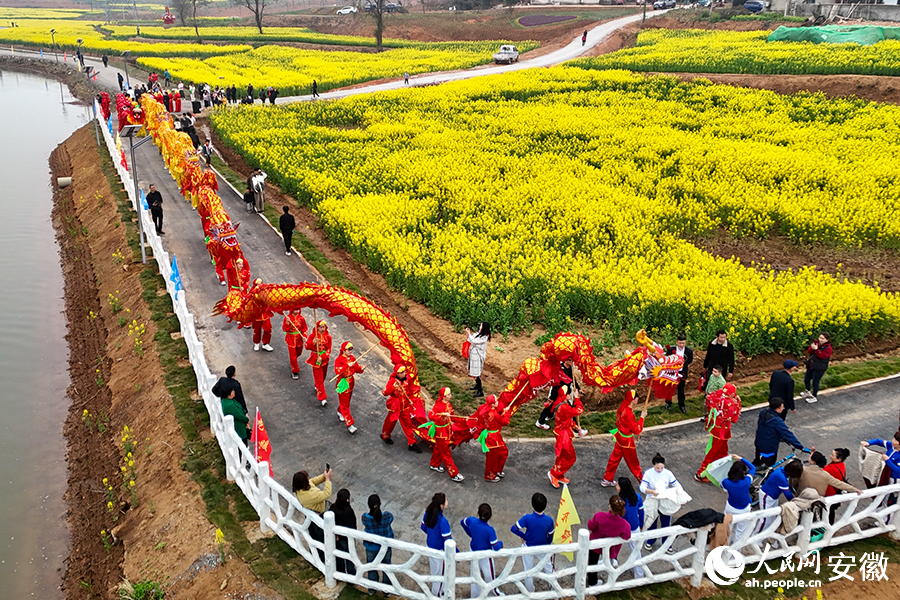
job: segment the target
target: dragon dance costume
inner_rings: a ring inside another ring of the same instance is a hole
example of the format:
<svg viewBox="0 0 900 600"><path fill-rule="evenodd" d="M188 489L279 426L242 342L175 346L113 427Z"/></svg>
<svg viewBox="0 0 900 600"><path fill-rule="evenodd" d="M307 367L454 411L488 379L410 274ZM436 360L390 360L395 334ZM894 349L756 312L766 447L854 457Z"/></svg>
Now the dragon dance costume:
<svg viewBox="0 0 900 600"><path fill-rule="evenodd" d="M338 393L339 403L338 412L341 418L346 424L348 428L353 428L354 421L350 409L350 404L355 384L355 374L364 372L364 367L358 364L355 358L350 353L353 349L352 342L346 341L341 345L340 354L335 360L334 369L337 376L336 389Z"/></svg>
<svg viewBox="0 0 900 600"><path fill-rule="evenodd" d="M324 382L327 374L332 346L332 339L327 329L327 323L323 320L319 320L316 325L313 331L306 340L305 349L312 351L306 362L312 367L315 388L317 393L317 399L321 402L323 406L327 403L327 395L325 391ZM324 332L320 331L320 328L325 328Z"/></svg>
<svg viewBox="0 0 900 600"><path fill-rule="evenodd" d="M399 422L407 441L408 446L416 445L415 430L412 420L415 411L415 406L412 401L409 386L410 382L407 376L407 368L403 365L396 365L381 395L386 396L386 406L388 413L385 418L380 438L389 443L395 425Z"/></svg>
<svg viewBox="0 0 900 600"><path fill-rule="evenodd" d="M485 472L484 477L486 481L497 482L505 475L504 469L509 453L508 448L503 439L501 431L502 427L508 425L510 421L509 413L498 410L498 403L495 395L489 395L482 406L486 408L482 411L479 407L480 415L479 419L480 431L478 438L482 450L485 454Z"/></svg>
<svg viewBox="0 0 900 600"><path fill-rule="evenodd" d="M560 405L556 412L554 427L556 438L555 450L556 458L553 468L548 474L554 487L558 487L558 482L569 483L564 474L575 464L577 458L573 442L573 428L575 424L575 418L583 413L584 409L580 398L575 398L573 403L566 402ZM563 385L558 394L568 396L568 387Z"/></svg>
<svg viewBox="0 0 900 600"><path fill-rule="evenodd" d="M443 471L445 467L448 474L451 478L457 478L459 472L453 460L450 448L451 436L451 423L454 416L454 410L449 401L450 395L449 388L444 387L439 391L439 396L428 415L430 421L420 426L422 428L427 428L427 432L434 442L430 466L432 470Z"/></svg>
<svg viewBox="0 0 900 600"><path fill-rule="evenodd" d="M643 418L636 420L631 405L635 397L634 390L628 390L624 399L617 411L616 422L616 429L611 431L615 439L615 446L608 462L607 468L603 479L607 482L613 482L619 464L623 458L636 480L641 481L642 473L636 452L635 437L643 431Z"/></svg>
<svg viewBox="0 0 900 600"><path fill-rule="evenodd" d="M289 355L289 361L293 378L297 379L299 374L298 357L302 355L303 347L308 332L308 328L305 320L302 315L300 310L290 310L284 316L282 329L285 334L285 342L287 346Z"/></svg>

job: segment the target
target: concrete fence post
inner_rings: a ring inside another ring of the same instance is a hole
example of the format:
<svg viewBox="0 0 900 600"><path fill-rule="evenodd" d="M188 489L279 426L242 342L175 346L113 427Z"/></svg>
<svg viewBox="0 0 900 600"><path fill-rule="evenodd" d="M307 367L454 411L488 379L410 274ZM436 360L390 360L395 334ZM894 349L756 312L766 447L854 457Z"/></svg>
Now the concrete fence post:
<svg viewBox="0 0 900 600"><path fill-rule="evenodd" d="M324 514L324 540L325 580L327 589L336 587L336 581L334 576L336 568L336 563L334 554L336 543L334 533L335 521L334 512L329 511ZM318 552L313 548L313 553Z"/></svg>
<svg viewBox="0 0 900 600"><path fill-rule="evenodd" d="M269 483L269 464L266 460L258 463L257 471L258 473L258 496L257 500L254 504L260 517L260 529L262 533L266 533L270 531L269 527L265 523L271 514L266 501L270 494L271 487Z"/></svg>
<svg viewBox="0 0 900 600"><path fill-rule="evenodd" d="M224 453L226 468L226 480L230 482L235 481L235 470L236 472L235 457L230 447L228 451ZM223 427L225 431L234 430L234 418L230 415L225 415L223 421ZM229 441L227 436L225 436L226 447L229 447Z"/></svg>
<svg viewBox="0 0 900 600"><path fill-rule="evenodd" d="M456 557L457 547L455 541L450 540L445 543L444 550L445 555L444 560L444 598L447 600L455 600L456 596L456 576L457 564Z"/></svg>
<svg viewBox="0 0 900 600"><path fill-rule="evenodd" d="M689 581L693 587L700 587L702 582L705 567L706 551L708 541L709 531L707 528L702 528L697 531L696 539L694 543L696 552L692 560L692 568L693 572Z"/></svg>
<svg viewBox="0 0 900 600"><path fill-rule="evenodd" d="M575 562L576 564L576 570L574 584L575 600L584 600L586 592L586 582L589 552L590 534L586 528L580 528L578 534L578 549Z"/></svg>
<svg viewBox="0 0 900 600"><path fill-rule="evenodd" d="M798 535L798 542L797 542L801 556L806 554L809 549L811 535L813 516L813 511L806 511L801 514L800 523L802 529Z"/></svg>

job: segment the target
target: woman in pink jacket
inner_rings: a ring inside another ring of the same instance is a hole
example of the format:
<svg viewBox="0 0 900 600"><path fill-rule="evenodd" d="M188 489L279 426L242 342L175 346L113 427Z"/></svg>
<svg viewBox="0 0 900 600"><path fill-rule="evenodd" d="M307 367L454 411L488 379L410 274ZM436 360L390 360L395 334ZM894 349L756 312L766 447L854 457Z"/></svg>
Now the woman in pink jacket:
<svg viewBox="0 0 900 600"><path fill-rule="evenodd" d="M590 532L590 540L606 538L620 538L624 540L629 540L631 536L631 528L625 517L626 504L622 498L614 494L609 501L610 508L609 512L597 512L590 520L587 527ZM587 584L590 587L598 584L598 572L591 570L591 566L599 563L601 548L589 551L588 563ZM622 545L618 544L609 547L609 557L613 566L618 566L617 557Z"/></svg>

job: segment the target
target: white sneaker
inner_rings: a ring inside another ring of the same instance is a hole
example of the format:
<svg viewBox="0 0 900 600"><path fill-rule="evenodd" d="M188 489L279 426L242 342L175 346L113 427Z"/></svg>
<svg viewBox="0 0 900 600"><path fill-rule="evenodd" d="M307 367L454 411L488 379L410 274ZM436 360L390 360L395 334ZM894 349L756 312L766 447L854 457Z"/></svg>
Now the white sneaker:
<svg viewBox="0 0 900 600"><path fill-rule="evenodd" d="M260 349L260 344L254 344L254 351L259 351Z"/></svg>
<svg viewBox="0 0 900 600"><path fill-rule="evenodd" d="M327 405L327 400L323 399L322 401L321 399L321 406L323 406L323 407Z"/></svg>
<svg viewBox="0 0 900 600"><path fill-rule="evenodd" d="M579 432L579 437L583 437L587 435L588 433L589 432L585 429L580 429Z"/></svg>
<svg viewBox="0 0 900 600"><path fill-rule="evenodd" d="M457 482L461 482L465 479L463 475L459 472L457 475L451 478L451 481Z"/></svg>
<svg viewBox="0 0 900 600"><path fill-rule="evenodd" d="M809 403L816 403L818 399L817 398L817 397L810 394L806 399L806 402Z"/></svg>
<svg viewBox="0 0 900 600"><path fill-rule="evenodd" d="M269 352L273 352L274 350L275 349L268 344L263 344L262 347L265 351Z"/></svg>
<svg viewBox="0 0 900 600"><path fill-rule="evenodd" d="M806 398L812 395L810 391L808 390L804 390L800 393L800 397L802 398Z"/></svg>
<svg viewBox="0 0 900 600"><path fill-rule="evenodd" d="M352 434L356 432L357 430L357 429L354 425L350 425L348 428L349 433Z"/></svg>
<svg viewBox="0 0 900 600"><path fill-rule="evenodd" d="M535 426L541 429L545 430L549 430L550 426L544 423L542 423L538 420L537 422L536 420Z"/></svg>
<svg viewBox="0 0 900 600"><path fill-rule="evenodd" d="M288 251L286 251L285 254L286 256L290 256L292 254Z"/></svg>
<svg viewBox="0 0 900 600"><path fill-rule="evenodd" d="M337 415L338 417L341 422L345 422L345 420L342 414L338 410Z"/></svg>
<svg viewBox="0 0 900 600"><path fill-rule="evenodd" d="M603 479L605 480L601 480L600 485L603 487L613 487L617 484L615 482L607 480Z"/></svg>
<svg viewBox="0 0 900 600"><path fill-rule="evenodd" d="M429 465L429 467L430 469L440 473L442 473L445 471L444 467L440 466L436 467Z"/></svg>
<svg viewBox="0 0 900 600"><path fill-rule="evenodd" d="M226 285L226 281L220 281L220 285L224 286Z"/></svg>

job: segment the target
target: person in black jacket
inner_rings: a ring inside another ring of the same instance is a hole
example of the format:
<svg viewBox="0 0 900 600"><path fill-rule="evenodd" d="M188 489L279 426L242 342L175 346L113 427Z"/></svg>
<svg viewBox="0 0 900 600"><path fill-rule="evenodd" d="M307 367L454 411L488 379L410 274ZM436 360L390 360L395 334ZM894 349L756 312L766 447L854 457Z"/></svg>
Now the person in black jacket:
<svg viewBox="0 0 900 600"><path fill-rule="evenodd" d="M337 493L335 502L331 508L335 518L335 525L352 529L357 529L357 519L350 503L350 492L345 488L341 488ZM338 557L336 557L335 564L337 572L347 573L351 575L356 575L356 568L352 561ZM343 536L336 536L336 543L335 547L337 551L349 552L349 541L347 537Z"/></svg>
<svg viewBox="0 0 900 600"><path fill-rule="evenodd" d="M219 398L224 398L229 397L232 390L235 392L234 398L243 408L246 413L247 409L246 404L242 391L240 382L234 378L236 371L235 366L228 366L225 372L226 376L220 378L210 391Z"/></svg>
<svg viewBox="0 0 900 600"><path fill-rule="evenodd" d="M252 185L250 181L255 171L251 171L251 176L248 180L247 188L243 197L243 201L245 202L247 211L248 213L253 212L254 208L255 200L255 196L252 190Z"/></svg>
<svg viewBox="0 0 900 600"><path fill-rule="evenodd" d="M279 228L282 234L284 241L286 255L290 256L291 252L291 241L293 232L296 226L295 220L289 211L289 206L283 206L283 213L279 219Z"/></svg>
<svg viewBox="0 0 900 600"><path fill-rule="evenodd" d="M728 343L726 332L721 329L716 332L716 338L708 345L704 362L704 370L705 376L708 380L709 372L714 365L721 365L723 368L723 374L728 381L733 375L735 364L735 353L733 345Z"/></svg>
<svg viewBox="0 0 900 600"><path fill-rule="evenodd" d="M676 354L682 357L684 361L679 382L677 388L677 394L679 409L682 413L686 413L685 398L685 387L689 371L689 366L693 361L693 350L686 345L686 335L679 335L676 340L676 345L667 349L666 354L669 355ZM671 406L671 401L666 401L666 410L670 410Z"/></svg>
<svg viewBox="0 0 900 600"><path fill-rule="evenodd" d="M776 398L783 400L784 410L778 415L785 421L788 411L795 412L794 393L794 387L795 383L790 374L798 367L799 362L789 359L783 362L783 369L774 371L770 379L769 385L770 389L769 400Z"/></svg>
<svg viewBox="0 0 900 600"><path fill-rule="evenodd" d="M163 226L163 211L162 206L163 200L160 192L156 190L155 185L151 184L149 187L149 192L146 196L146 198L155 227L157 235L164 235Z"/></svg>

